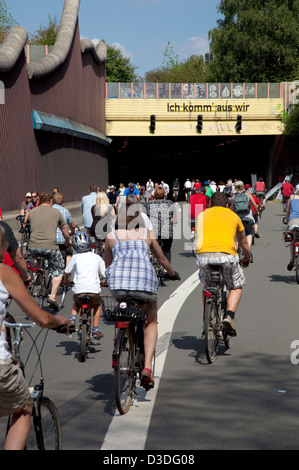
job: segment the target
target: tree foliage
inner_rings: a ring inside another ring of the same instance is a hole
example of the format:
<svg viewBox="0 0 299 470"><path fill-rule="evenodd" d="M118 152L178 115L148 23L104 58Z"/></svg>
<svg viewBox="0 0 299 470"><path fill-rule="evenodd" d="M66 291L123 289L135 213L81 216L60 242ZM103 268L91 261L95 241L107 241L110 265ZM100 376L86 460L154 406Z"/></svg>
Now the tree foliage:
<svg viewBox="0 0 299 470"><path fill-rule="evenodd" d="M296 70L298 70L299 50L299 0L221 0L217 11L223 15L223 19L217 21L218 27L209 32L211 59L210 67L215 81L224 82L266 82L293 81L296 77Z"/></svg>
<svg viewBox="0 0 299 470"><path fill-rule="evenodd" d="M115 46L107 45L106 75L106 82L133 82L139 80L135 72L137 67L133 66L131 62L130 58L124 56L121 50Z"/></svg>
<svg viewBox="0 0 299 470"><path fill-rule="evenodd" d="M0 0L0 43L2 43L7 33L11 27L17 24L16 20L13 17L9 11L5 0Z"/></svg>
<svg viewBox="0 0 299 470"><path fill-rule="evenodd" d="M59 24L57 17L53 17L53 19L49 14L48 17L48 22L45 26L41 24L39 29L35 31L33 35L30 36L30 40L28 42L29 44L40 45L54 45L57 35Z"/></svg>
<svg viewBox="0 0 299 470"><path fill-rule="evenodd" d="M164 53L164 59L161 68L157 68L153 70L146 72L145 77L145 82L177 83L199 83L207 80L207 66L202 55L192 55L184 61L179 62L177 53L176 55L173 48L169 42Z"/></svg>

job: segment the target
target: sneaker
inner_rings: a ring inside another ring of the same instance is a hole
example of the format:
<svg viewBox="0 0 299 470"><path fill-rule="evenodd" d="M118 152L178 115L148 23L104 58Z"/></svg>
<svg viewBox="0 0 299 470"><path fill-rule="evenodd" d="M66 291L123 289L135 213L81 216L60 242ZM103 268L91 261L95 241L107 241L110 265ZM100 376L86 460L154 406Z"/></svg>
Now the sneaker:
<svg viewBox="0 0 299 470"><path fill-rule="evenodd" d="M101 339L104 335L102 332L93 330L92 333L92 338L97 340Z"/></svg>
<svg viewBox="0 0 299 470"><path fill-rule="evenodd" d="M237 334L233 318L229 315L228 315L223 319L222 324L223 328L226 334L232 336L236 336Z"/></svg>
<svg viewBox="0 0 299 470"><path fill-rule="evenodd" d="M141 386L145 388L146 392L147 391L153 388L154 388L154 383L155 385L154 379L153 379L151 374L151 370L147 368L145 368L142 370L141 379Z"/></svg>
<svg viewBox="0 0 299 470"><path fill-rule="evenodd" d="M287 270L290 271L292 271L293 267L294 269L294 264L295 263L291 262L287 265Z"/></svg>
<svg viewBox="0 0 299 470"><path fill-rule="evenodd" d="M69 322L69 333L71 333L75 332L76 326L76 320L74 319L70 319Z"/></svg>

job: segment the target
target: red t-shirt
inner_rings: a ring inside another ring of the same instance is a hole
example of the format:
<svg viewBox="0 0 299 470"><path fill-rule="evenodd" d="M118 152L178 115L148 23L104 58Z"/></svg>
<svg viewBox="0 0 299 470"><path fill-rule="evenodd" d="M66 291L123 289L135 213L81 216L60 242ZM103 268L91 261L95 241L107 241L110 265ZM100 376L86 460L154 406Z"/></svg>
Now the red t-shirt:
<svg viewBox="0 0 299 470"><path fill-rule="evenodd" d="M195 182L193 187L194 189L195 192L200 186L201 188L201 183L199 182Z"/></svg>
<svg viewBox="0 0 299 470"><path fill-rule="evenodd" d="M196 219L199 213L203 212L206 208L209 203L209 198L203 194L197 193L198 194L193 194L189 199L189 214L191 219Z"/></svg>
<svg viewBox="0 0 299 470"><path fill-rule="evenodd" d="M293 194L293 187L291 183L287 182L284 182L281 187L282 195L285 196L289 196Z"/></svg>
<svg viewBox="0 0 299 470"><path fill-rule="evenodd" d="M265 183L263 182L257 182L255 185L255 190L258 192L265 192Z"/></svg>

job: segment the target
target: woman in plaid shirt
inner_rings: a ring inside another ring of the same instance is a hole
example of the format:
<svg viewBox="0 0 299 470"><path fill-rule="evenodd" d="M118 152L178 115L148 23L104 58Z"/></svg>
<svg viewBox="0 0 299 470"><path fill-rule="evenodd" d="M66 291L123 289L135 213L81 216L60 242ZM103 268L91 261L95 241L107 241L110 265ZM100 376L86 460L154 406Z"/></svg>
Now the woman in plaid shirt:
<svg viewBox="0 0 299 470"><path fill-rule="evenodd" d="M162 252L153 231L147 230L145 218L141 216L142 208L135 196L127 196L126 203L121 206L115 224L115 229L107 235L105 249L106 279L112 294L115 298L129 295L134 298L138 297L149 304L144 335L145 357L145 367L142 372L142 379L141 383L147 390L154 387L154 380L151 374L151 363L156 345L158 333L157 328L157 301L158 279L149 258L149 251L151 250L156 259L165 269L172 280L180 278Z"/></svg>

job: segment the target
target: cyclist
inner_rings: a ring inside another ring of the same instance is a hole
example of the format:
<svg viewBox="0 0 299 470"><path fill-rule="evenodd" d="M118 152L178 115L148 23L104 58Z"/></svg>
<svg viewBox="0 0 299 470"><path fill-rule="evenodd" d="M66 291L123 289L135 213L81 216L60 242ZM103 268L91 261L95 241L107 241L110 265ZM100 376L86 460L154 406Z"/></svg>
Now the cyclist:
<svg viewBox="0 0 299 470"><path fill-rule="evenodd" d="M82 231L75 233L72 239L72 245L76 253L72 257L64 272L64 283L70 285L69 275L74 271L73 300L74 300L69 325L69 331L72 332L75 330L77 315L82 305L82 297L87 294L90 298L90 302L89 306L94 310L94 322L92 334L93 338L98 339L104 335L99 330L101 307L101 295L100 276L105 276L105 265L103 259L99 256L91 251L91 241L89 235Z"/></svg>
<svg viewBox="0 0 299 470"><path fill-rule="evenodd" d="M51 308L55 310L59 309L56 299L58 290L63 278L64 262L62 255L58 248L56 240L56 232L59 227L65 239L66 246L69 246L71 242L70 236L63 217L59 210L52 207L53 201L52 194L47 192L40 193L40 205L29 213L29 219L31 226L31 235L29 252L32 256L39 255L46 256L49 262L49 273L52 278L52 287L48 302Z"/></svg>
<svg viewBox="0 0 299 470"><path fill-rule="evenodd" d="M195 225L197 217L199 213L205 210L210 203L210 199L209 198L205 193L205 188L201 186L196 189L196 190L194 194L190 196L189 201L189 214L191 229L195 228Z"/></svg>
<svg viewBox="0 0 299 470"><path fill-rule="evenodd" d="M65 220L66 224L68 224L71 236L75 234L75 224L72 217L70 213L66 208L62 206L63 200L63 196L59 191L58 193L58 188L53 188L53 208L58 209L61 213ZM72 255L72 250L71 246L67 246L65 243L65 239L60 229L61 228L57 228L56 240L58 245L66 264L68 263Z"/></svg>
<svg viewBox="0 0 299 470"><path fill-rule="evenodd" d="M284 211L286 210L286 206L288 201L289 200L291 195L294 193L294 189L292 184L290 182L288 177L286 177L284 182L281 187L281 191L283 199L283 205Z"/></svg>
<svg viewBox="0 0 299 470"><path fill-rule="evenodd" d="M258 211L256 211L252 204L251 200L250 203L253 217L255 222L253 228L253 236L256 238L260 238L260 236L258 233L258 223L259 213L262 209L262 204L259 199L255 196L254 191L254 189L249 185L251 184L246 184L244 188L251 194L258 209Z"/></svg>
<svg viewBox="0 0 299 470"><path fill-rule="evenodd" d="M243 181L236 181L234 185L235 187L235 192L231 198L230 202L232 210L240 217L245 228L245 232L249 246L250 248L252 244L253 232L253 228L255 221L253 216L251 207L253 207L254 211L257 212L258 208L254 200L252 195L249 191L245 191L245 187ZM251 260L252 262L252 255Z"/></svg>
<svg viewBox="0 0 299 470"><path fill-rule="evenodd" d="M173 202L165 199L165 190L161 187L157 187L153 194L153 198L149 202L144 204L153 229L154 230L158 241L162 248L162 251L170 263L171 261L171 249L173 241L173 223L177 221L177 217L176 208Z"/></svg>
<svg viewBox="0 0 299 470"><path fill-rule="evenodd" d="M180 184L178 178L175 178L175 179L172 186L173 196L173 201L176 202L177 202L179 195L180 188Z"/></svg>
<svg viewBox="0 0 299 470"><path fill-rule="evenodd" d="M245 234L244 227L240 219L229 207L229 201L227 196L219 191L211 196L211 207L200 213L197 219L196 226L197 235L196 252L197 263L200 268L199 273L199 277L205 286L210 284L210 274L209 265L214 264L221 265L222 274L229 293L227 301L227 312L223 322L223 327L229 335L236 336L236 329L234 321L237 307L242 297L242 288L245 283L245 279L235 247L235 239L236 237L242 248L243 252L242 264L244 267L248 265L250 258L250 249Z"/></svg>
<svg viewBox="0 0 299 470"><path fill-rule="evenodd" d="M142 216L142 208L140 204L135 204L136 199L132 198L133 204L128 196L125 203L121 207L115 222L115 229L107 235L105 250L106 277L112 296L116 298L127 296L138 298L143 302L149 303L144 339L145 355L145 366L142 372L142 379L141 384L146 389L154 387L154 381L151 370L151 364L157 340L157 298L158 280L153 266L149 258L150 249L158 262L165 268L171 279L178 279L178 276L163 253L155 237L145 228L145 220Z"/></svg>
<svg viewBox="0 0 299 470"><path fill-rule="evenodd" d="M111 230L115 217L115 210L113 206L109 202L107 194L103 191L99 191L97 196L95 205L91 207L91 212L93 220L92 224L90 228L90 234L96 238L98 247L100 244L99 240L104 242L107 235Z"/></svg>
<svg viewBox="0 0 299 470"><path fill-rule="evenodd" d="M32 400L25 380L22 372L18 365L12 359L5 337L4 325L6 302L10 296L16 302L23 312L42 328L56 328L60 326L68 324L68 320L60 315L53 315L41 309L32 298L26 289L20 277L12 268L3 264L3 255L7 248L7 243L4 236L4 232L0 227L0 418L13 413L13 424L9 430L6 438L5 445L5 450L23 450L26 443L30 428L30 421L32 409Z"/></svg>
<svg viewBox="0 0 299 470"><path fill-rule="evenodd" d="M254 188L256 192L256 196L258 197L261 196L262 198L262 205L263 211L265 208L266 199L265 196L266 190L266 186L263 180L264 179L260 177L256 183Z"/></svg>
<svg viewBox="0 0 299 470"><path fill-rule="evenodd" d="M186 202L190 201L189 200L189 196L190 198L192 186L190 181L189 178L187 178L184 184L184 189Z"/></svg>
<svg viewBox="0 0 299 470"><path fill-rule="evenodd" d="M293 225L299 226L299 185L297 185L295 190L295 194L290 196L287 206L286 213L286 223L288 224L289 228ZM291 243L290 248L290 261L288 265L287 264L287 269L291 272L294 266L294 248L293 243Z"/></svg>

